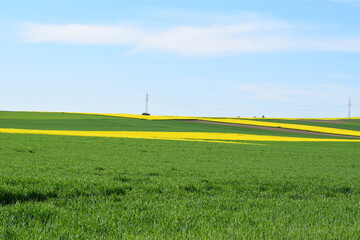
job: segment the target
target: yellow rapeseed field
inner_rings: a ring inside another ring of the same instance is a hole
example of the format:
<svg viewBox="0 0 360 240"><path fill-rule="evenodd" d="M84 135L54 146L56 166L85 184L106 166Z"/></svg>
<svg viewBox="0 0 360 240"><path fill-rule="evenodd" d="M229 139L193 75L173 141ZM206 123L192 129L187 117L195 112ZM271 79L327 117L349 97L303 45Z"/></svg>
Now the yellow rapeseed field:
<svg viewBox="0 0 360 240"><path fill-rule="evenodd" d="M40 130L18 129L14 129L0 128L0 133L29 134L61 135L72 136L101 137L125 138L148 139L176 140L183 141L195 141L216 142L231 143L244 144L242 143L233 141L269 141L302 142L360 142L360 140L352 139L329 139L309 138L289 137L245 134L227 133L190 132L155 132L133 131L80 131L58 130Z"/></svg>
<svg viewBox="0 0 360 240"><path fill-rule="evenodd" d="M360 136L360 131L349 130L333 128L323 127L304 125L297 124L279 123L272 122L256 121L251 120L235 119L221 119L207 118L202 120L217 122L228 123L244 124L256 126L261 126L279 128L291 129L309 131L315 132L326 133L342 135L356 136Z"/></svg>
<svg viewBox="0 0 360 240"><path fill-rule="evenodd" d="M228 120L237 120L239 119L224 117L219 117L215 118L209 117L203 117L181 116L163 116L149 115L127 114L104 113L90 113L78 112L74 112L72 113L81 114L100 115L107 116L111 116L128 118L132 118L148 120L205 120L214 119L219 120L223 119ZM289 120L346 120L349 118L272 118L270 119ZM354 117L351 119L360 119L360 117ZM245 118L248 119L258 119L256 118Z"/></svg>
<svg viewBox="0 0 360 240"><path fill-rule="evenodd" d="M159 116L145 115L127 114L119 114L101 113L81 113L75 112L73 113L80 114L88 114L93 115L110 116L127 118L141 119L148 120L196 120L199 118L197 117L176 116Z"/></svg>
<svg viewBox="0 0 360 240"><path fill-rule="evenodd" d="M120 117L141 119L148 120L199 120L217 122L226 123L243 124L257 126L261 126L279 128L299 130L326 133L342 135L355 136L360 136L360 131L349 130L333 128L313 126L305 125L284 123L280 123L261 121L257 121L245 119L223 118L199 117L174 116L149 116L145 115L125 114L98 114L96 115L113 116ZM83 114L95 114L93 113L80 113ZM328 119L322 119L325 120L330 120ZM332 120L336 120L335 118Z"/></svg>

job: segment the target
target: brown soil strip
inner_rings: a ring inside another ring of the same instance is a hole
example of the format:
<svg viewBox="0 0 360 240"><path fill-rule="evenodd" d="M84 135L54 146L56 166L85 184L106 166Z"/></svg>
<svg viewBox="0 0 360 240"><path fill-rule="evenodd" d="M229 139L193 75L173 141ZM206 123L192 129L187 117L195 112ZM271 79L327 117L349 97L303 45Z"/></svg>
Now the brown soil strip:
<svg viewBox="0 0 360 240"><path fill-rule="evenodd" d="M185 121L194 122L203 123L220 125L231 126L243 127L250 128L260 129L276 131L283 132L299 133L306 134L314 135L333 136L339 137L356 138L360 138L360 137L356 136L340 135L336 134L324 133L316 132L301 130L289 129L273 127L259 126L242 124L230 123L215 122L211 121L199 120L182 120Z"/></svg>

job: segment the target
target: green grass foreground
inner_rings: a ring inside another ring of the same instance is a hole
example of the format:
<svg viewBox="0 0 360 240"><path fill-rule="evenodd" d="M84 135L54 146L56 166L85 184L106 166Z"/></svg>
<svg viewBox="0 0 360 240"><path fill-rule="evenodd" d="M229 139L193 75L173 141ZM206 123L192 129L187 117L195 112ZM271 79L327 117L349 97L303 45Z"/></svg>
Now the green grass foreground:
<svg viewBox="0 0 360 240"><path fill-rule="evenodd" d="M35 135L0 134L0 239L360 239L360 143L303 143L267 142L265 146L157 140L148 140Z"/></svg>

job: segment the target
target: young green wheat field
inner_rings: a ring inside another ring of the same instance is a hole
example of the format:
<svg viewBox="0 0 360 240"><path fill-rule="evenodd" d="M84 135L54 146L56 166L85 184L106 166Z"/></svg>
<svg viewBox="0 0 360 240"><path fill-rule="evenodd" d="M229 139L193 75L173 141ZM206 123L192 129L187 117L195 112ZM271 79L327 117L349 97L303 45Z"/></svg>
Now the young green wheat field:
<svg viewBox="0 0 360 240"><path fill-rule="evenodd" d="M0 239L360 239L360 137L360 119L325 120L277 119L242 119L247 124L281 124L273 129L219 124L232 121L237 124L238 119L200 119L153 118L112 115L68 113L22 112L0 112ZM280 129L304 129L309 132L277 131ZM315 131L334 135L314 135Z"/></svg>

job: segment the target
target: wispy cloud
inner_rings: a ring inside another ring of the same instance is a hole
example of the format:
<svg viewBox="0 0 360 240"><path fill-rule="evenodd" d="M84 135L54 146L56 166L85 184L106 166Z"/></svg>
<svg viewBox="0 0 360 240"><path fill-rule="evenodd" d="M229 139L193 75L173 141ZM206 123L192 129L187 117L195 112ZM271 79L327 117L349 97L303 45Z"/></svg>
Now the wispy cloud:
<svg viewBox="0 0 360 240"><path fill-rule="evenodd" d="M267 52L296 50L327 51L360 52L360 37L351 37L347 38L339 37L330 37L326 38L312 37L311 34L304 34L304 29L299 29L301 27L282 21L275 21L260 19L255 20L238 22L232 24L204 26L183 25L160 29L146 29L133 25L124 24L120 25L98 25L68 24L64 25L33 23L26 24L23 28L22 35L22 40L29 43L44 43L49 42L67 44L109 44L129 47L137 52L146 51L163 51L170 52L182 55L195 56L201 56L221 54L233 54L249 52Z"/></svg>

